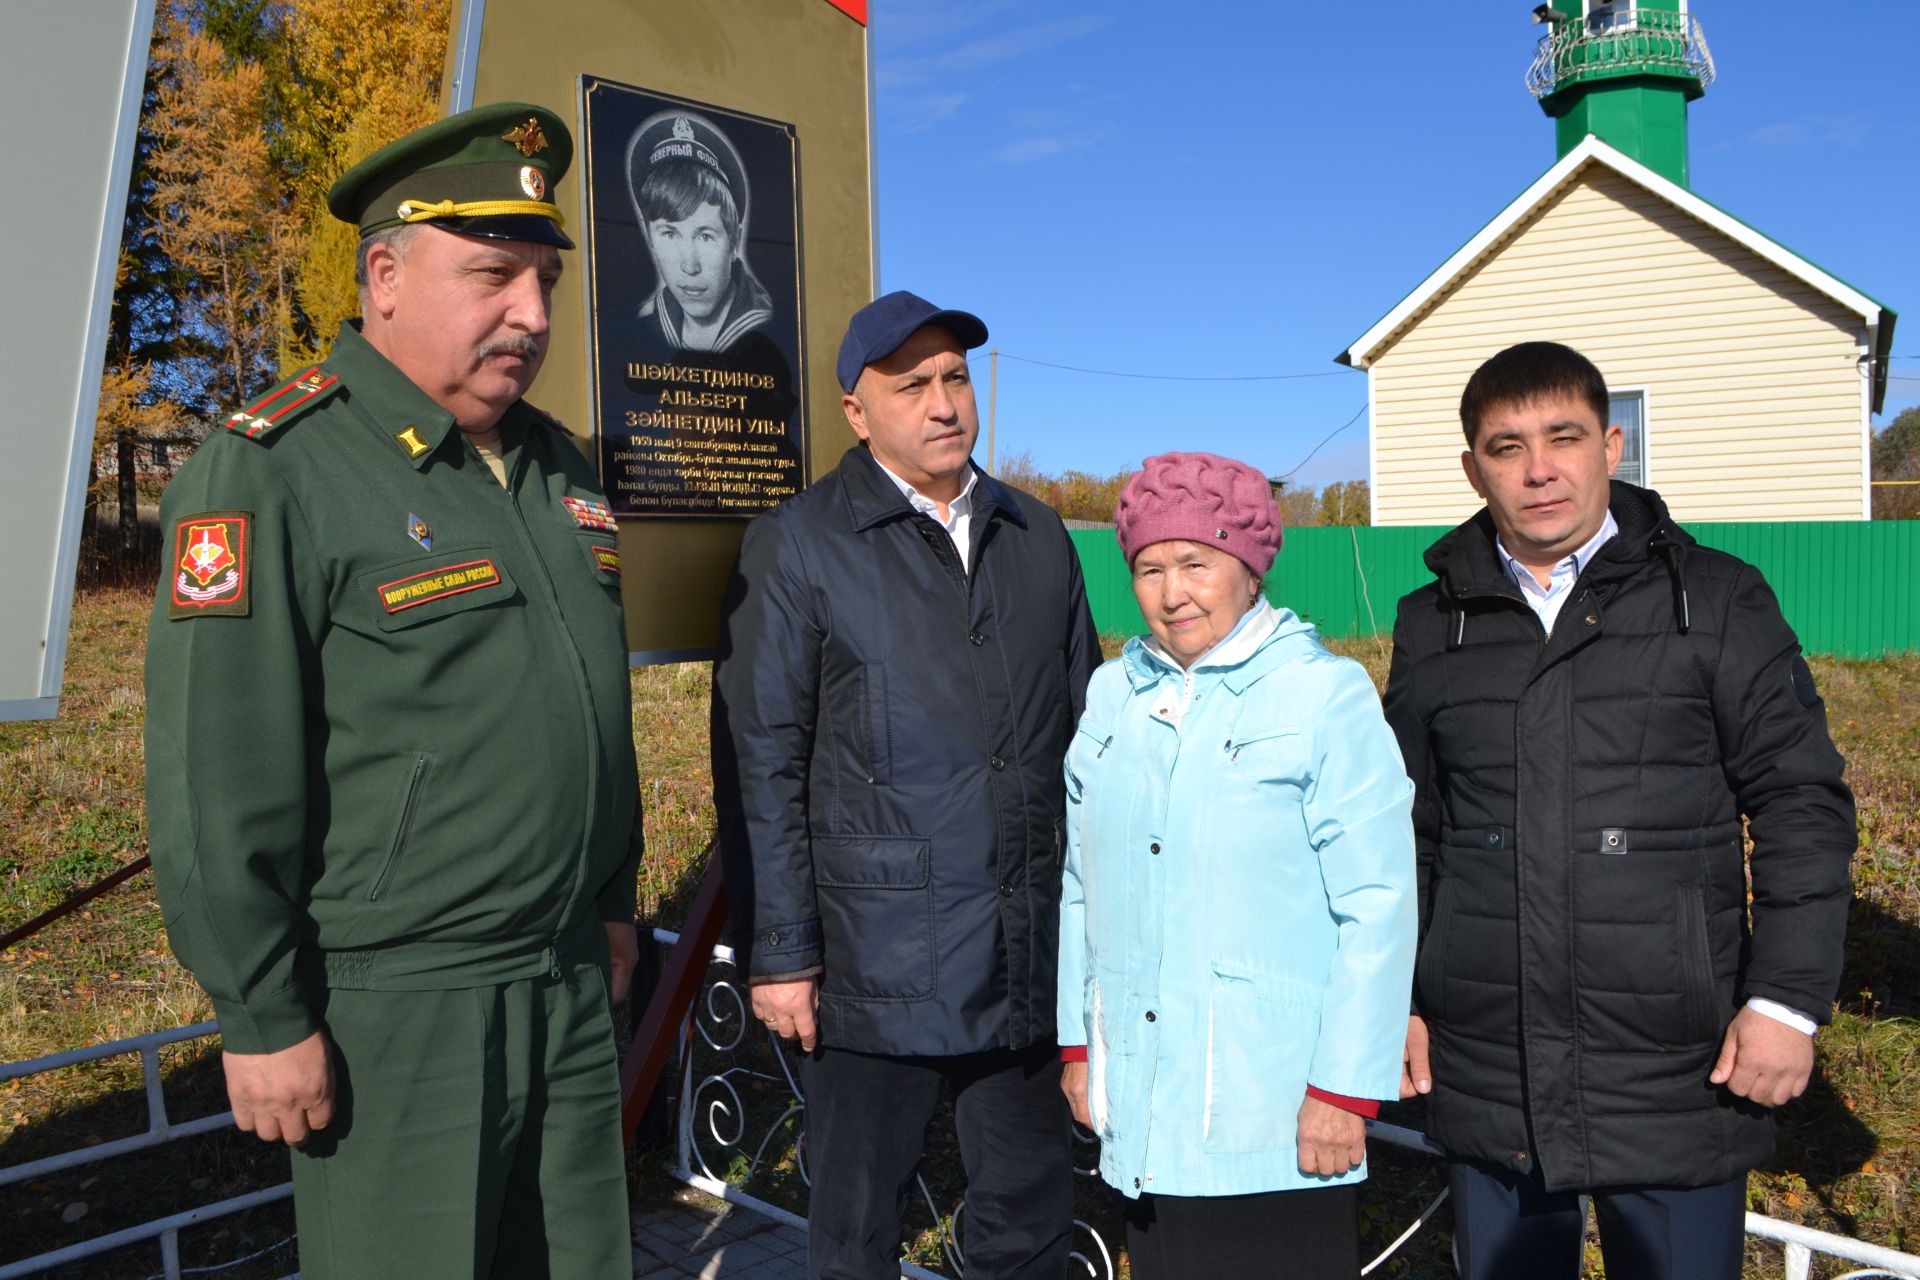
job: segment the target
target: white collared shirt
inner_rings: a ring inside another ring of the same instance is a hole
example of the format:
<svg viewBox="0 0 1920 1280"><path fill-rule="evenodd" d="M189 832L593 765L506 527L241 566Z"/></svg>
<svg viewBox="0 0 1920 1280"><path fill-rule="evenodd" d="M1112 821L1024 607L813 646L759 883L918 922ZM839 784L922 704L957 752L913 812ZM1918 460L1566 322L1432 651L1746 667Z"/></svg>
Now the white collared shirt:
<svg viewBox="0 0 1920 1280"><path fill-rule="evenodd" d="M1575 581L1600 548L1620 531L1610 510L1596 534L1580 548L1554 565L1547 586L1542 587L1529 569L1518 563L1496 537L1496 548L1505 569L1520 588L1529 606L1539 618L1546 632L1550 635ZM1817 1022L1796 1010L1763 997L1752 997L1746 1003L1748 1008L1811 1036L1817 1032Z"/></svg>
<svg viewBox="0 0 1920 1280"><path fill-rule="evenodd" d="M950 535L958 553L963 572L969 572L971 497L980 474L970 466L966 483L960 494L948 504L948 517L942 520L935 501L922 495L906 481L879 462L876 456L875 462L900 490L910 506L934 520Z"/></svg>
<svg viewBox="0 0 1920 1280"><path fill-rule="evenodd" d="M1504 568L1520 588L1529 606L1541 621L1544 630L1550 635L1575 581L1600 548L1620 531L1618 525L1609 509L1599 529L1584 545L1552 566L1549 584L1543 588L1529 569L1516 561L1496 536L1496 548Z"/></svg>

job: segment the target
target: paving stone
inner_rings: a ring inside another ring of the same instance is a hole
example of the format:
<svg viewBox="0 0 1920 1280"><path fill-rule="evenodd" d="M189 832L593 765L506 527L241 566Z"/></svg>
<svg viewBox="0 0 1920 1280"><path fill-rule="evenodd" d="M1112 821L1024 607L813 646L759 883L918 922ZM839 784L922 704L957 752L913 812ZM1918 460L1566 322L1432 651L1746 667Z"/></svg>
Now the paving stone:
<svg viewBox="0 0 1920 1280"><path fill-rule="evenodd" d="M634 1275L641 1280L805 1280L807 1255L806 1231L739 1207L678 1203L642 1211L633 1217Z"/></svg>

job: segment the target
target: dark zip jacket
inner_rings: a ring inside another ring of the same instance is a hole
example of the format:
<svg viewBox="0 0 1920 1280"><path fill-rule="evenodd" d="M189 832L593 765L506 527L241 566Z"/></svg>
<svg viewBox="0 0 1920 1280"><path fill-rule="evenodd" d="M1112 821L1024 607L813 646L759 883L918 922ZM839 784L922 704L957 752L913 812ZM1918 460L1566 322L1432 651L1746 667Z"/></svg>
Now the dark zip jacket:
<svg viewBox="0 0 1920 1280"><path fill-rule="evenodd" d="M1058 517L1036 499L980 474L973 492L968 571L944 528L917 512L862 445L848 452L834 472L750 525L727 598L713 700L713 772L729 903L743 971L759 977L821 971L821 1038L835 1047L890 1054L940 1055L1025 1046L1054 1036L1064 790L1063 761L1099 651L1074 547Z"/></svg>
<svg viewBox="0 0 1920 1280"><path fill-rule="evenodd" d="M254 1054L290 1046L319 1027L317 989L443 989L512 981L554 969L557 950L605 951L599 920L632 919L638 851L637 785L615 539L590 467L558 423L520 403L499 424L511 485L504 489L439 406L348 326L327 362L239 414L202 444L166 490L162 576L148 638L146 760L152 860L173 949L213 998L227 1049Z"/></svg>
<svg viewBox="0 0 1920 1280"><path fill-rule="evenodd" d="M1657 494L1615 481L1610 505L1621 532L1598 551L1575 583L1550 638L1502 566L1485 510L1441 539L1425 555L1438 580L1401 600L1385 706L1414 782L1422 925L1415 1004L1431 1026L1433 1079L1428 1132L1451 1151L1525 1171L1536 1162L1549 1190L1625 1186L1703 1186L1731 1179L1771 1156L1771 1114L1707 1083L1728 1022L1750 996L1767 997L1825 1022L1837 987L1855 833L1853 804L1812 678L1771 591L1754 567L1698 544L1672 522ZM1742 818L1751 837L1751 858L1743 857Z"/></svg>

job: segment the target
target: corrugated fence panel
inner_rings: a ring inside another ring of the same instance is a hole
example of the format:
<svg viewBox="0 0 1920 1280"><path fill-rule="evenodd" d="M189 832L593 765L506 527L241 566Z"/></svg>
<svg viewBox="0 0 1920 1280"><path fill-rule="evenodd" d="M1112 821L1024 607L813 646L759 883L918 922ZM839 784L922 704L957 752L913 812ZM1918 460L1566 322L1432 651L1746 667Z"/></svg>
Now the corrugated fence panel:
<svg viewBox="0 0 1920 1280"><path fill-rule="evenodd" d="M1807 652L1850 657L1877 657L1888 653L1920 650L1920 521L1796 522L1771 523L1693 523L1686 527L1700 542L1751 562L1765 575ZM1389 633L1398 597L1430 580L1421 553L1446 530L1439 527L1313 528L1288 529L1280 555L1267 581L1267 596L1311 621L1329 638ZM1071 530L1081 559L1090 604L1101 632L1127 636L1144 630L1126 567L1111 529Z"/></svg>

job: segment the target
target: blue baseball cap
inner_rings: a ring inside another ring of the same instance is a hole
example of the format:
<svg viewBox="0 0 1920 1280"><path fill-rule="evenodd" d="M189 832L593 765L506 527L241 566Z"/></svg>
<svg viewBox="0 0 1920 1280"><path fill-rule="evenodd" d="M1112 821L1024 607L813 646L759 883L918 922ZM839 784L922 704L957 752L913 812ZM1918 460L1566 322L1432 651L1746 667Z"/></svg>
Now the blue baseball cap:
<svg viewBox="0 0 1920 1280"><path fill-rule="evenodd" d="M942 309L908 291L893 291L871 302L853 314L839 350L835 371L844 391L851 393L864 367L894 353L917 329L936 324L950 331L966 350L986 344L989 332L980 318L963 311Z"/></svg>

